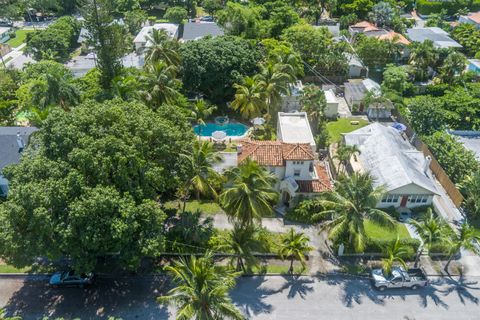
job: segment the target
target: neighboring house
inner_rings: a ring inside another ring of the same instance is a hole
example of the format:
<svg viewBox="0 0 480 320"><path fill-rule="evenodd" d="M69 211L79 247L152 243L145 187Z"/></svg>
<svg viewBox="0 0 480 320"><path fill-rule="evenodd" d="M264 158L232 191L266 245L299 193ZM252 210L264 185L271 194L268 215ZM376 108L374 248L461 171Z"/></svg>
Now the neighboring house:
<svg viewBox="0 0 480 320"><path fill-rule="evenodd" d="M337 118L338 114L338 109L339 103L335 94L333 90L331 89L329 90L324 91L326 100L326 107L324 112L326 117L329 118Z"/></svg>
<svg viewBox="0 0 480 320"><path fill-rule="evenodd" d="M413 28L407 29L407 34L411 41L419 42L422 43L426 40L430 40L436 48L463 48L460 44L451 38L447 32L440 28L436 27L426 27L422 28Z"/></svg>
<svg viewBox="0 0 480 320"><path fill-rule="evenodd" d="M350 26L348 30L352 37L352 39L358 34L363 34L369 37L374 37L380 40L386 40L391 41L399 45L402 53L401 58L404 59L408 58L410 53L408 48L410 41L401 34L396 32L392 30L388 30L383 28L380 28L371 23L367 21L362 21L358 23Z"/></svg>
<svg viewBox="0 0 480 320"><path fill-rule="evenodd" d="M142 28L133 41L135 45L135 49L138 54L143 53L144 49L151 45L148 40L148 38L152 33L152 29L161 30L165 30L171 38L178 38L178 25L170 23L159 23L152 26L147 26Z"/></svg>
<svg viewBox="0 0 480 320"><path fill-rule="evenodd" d="M181 41L197 40L207 36L211 36L213 37L225 35L223 31L215 22L205 22L198 21L194 22L189 22L183 25L183 34L181 38Z"/></svg>
<svg viewBox="0 0 480 320"><path fill-rule="evenodd" d="M9 27L0 27L0 43L4 43L8 41L10 38L10 36L9 36L11 28Z"/></svg>
<svg viewBox="0 0 480 320"><path fill-rule="evenodd" d="M459 141L463 144L466 149L471 151L474 153L477 160L480 161L480 131L455 130L451 130L453 131L449 131L450 134L456 136Z"/></svg>
<svg viewBox="0 0 480 320"><path fill-rule="evenodd" d="M281 96L281 110L285 112L292 112L300 110L302 106L301 105L301 98L303 95L303 86L302 81L298 80L296 83L289 85L289 94L284 95L283 93Z"/></svg>
<svg viewBox="0 0 480 320"><path fill-rule="evenodd" d="M344 56L347 58L348 64L348 78L359 78L367 76L368 72L368 70L361 60L357 55L346 52L344 52Z"/></svg>
<svg viewBox="0 0 480 320"><path fill-rule="evenodd" d="M367 107L367 116L371 119L373 119L377 121L381 119L391 119L391 112L394 108L393 104L390 100L386 99L382 99L383 101L374 102L370 103Z"/></svg>
<svg viewBox="0 0 480 320"><path fill-rule="evenodd" d="M73 74L77 78L85 76L88 71L96 67L97 55L93 52L86 55L81 55L74 58L67 62L65 65ZM144 57L134 52L128 54L121 59L122 65L125 67L129 67L142 68L144 64Z"/></svg>
<svg viewBox="0 0 480 320"><path fill-rule="evenodd" d="M239 143L238 164L240 164L248 158L254 160L279 179L276 188L281 194L281 203L288 206L291 204L291 200L298 196L312 196L332 188L329 176L324 166L315 162L315 155L308 143L287 143L279 141L243 141Z"/></svg>
<svg viewBox="0 0 480 320"><path fill-rule="evenodd" d="M478 74L480 74L480 59L468 59L468 61L467 70L470 71L474 72Z"/></svg>
<svg viewBox="0 0 480 320"><path fill-rule="evenodd" d="M333 21L324 21L317 25L313 25L314 28L327 28L329 31L333 36L334 37L339 37L340 35L340 23Z"/></svg>
<svg viewBox="0 0 480 320"><path fill-rule="evenodd" d="M380 95L380 85L374 81L368 78L363 80L359 79L351 79L344 84L344 96L347 103L351 110L364 111L364 99L367 93L371 92L375 95Z"/></svg>
<svg viewBox="0 0 480 320"><path fill-rule="evenodd" d="M296 112L290 113L278 112L277 133L277 140L287 143L297 143L306 144L310 145L312 152L316 152L316 145L308 119L306 112Z"/></svg>
<svg viewBox="0 0 480 320"><path fill-rule="evenodd" d="M429 168L431 159L425 157L423 153L415 149L400 132L392 127L387 127L377 122L344 135L344 143L350 146L355 145L359 148L360 154L350 160L350 169L356 172L369 172L374 180L374 187L385 187L386 194L376 207L382 208L392 207L402 207L411 208L431 204L434 196L438 194L436 187Z"/></svg>
<svg viewBox="0 0 480 320"><path fill-rule="evenodd" d="M466 23L475 25L478 28L480 28L480 11L477 12L468 14L467 16L460 16L458 22L461 23Z"/></svg>
<svg viewBox="0 0 480 320"><path fill-rule="evenodd" d="M27 144L28 144L30 135L39 129L32 127L0 127L0 196L6 197L8 190L8 181L2 176L2 171L7 165L15 164L19 162L23 151Z"/></svg>

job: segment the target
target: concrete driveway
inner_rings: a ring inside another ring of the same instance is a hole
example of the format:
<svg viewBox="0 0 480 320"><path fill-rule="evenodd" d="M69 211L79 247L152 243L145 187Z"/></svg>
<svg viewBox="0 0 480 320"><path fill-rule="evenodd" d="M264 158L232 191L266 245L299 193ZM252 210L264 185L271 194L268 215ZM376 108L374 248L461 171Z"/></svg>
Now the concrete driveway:
<svg viewBox="0 0 480 320"><path fill-rule="evenodd" d="M277 276L273 277L250 277L240 278L236 287L231 294L235 303L245 314L247 319L310 320L331 319L397 319L401 320L448 319L479 319L480 308L479 303L480 291L479 278L432 278L430 286L417 291L405 290L395 290L380 293L372 289L368 280L341 276L321 277L303 277L297 278ZM81 290L75 288L52 290L40 279L25 282L21 278L0 278L0 306L6 306L9 312L18 311L26 320L38 319L46 315L68 319L80 316L82 320L89 319L107 319L108 315L129 319L174 319L172 310L158 305L154 298L166 289L163 278L144 277L119 280L102 280L97 287Z"/></svg>

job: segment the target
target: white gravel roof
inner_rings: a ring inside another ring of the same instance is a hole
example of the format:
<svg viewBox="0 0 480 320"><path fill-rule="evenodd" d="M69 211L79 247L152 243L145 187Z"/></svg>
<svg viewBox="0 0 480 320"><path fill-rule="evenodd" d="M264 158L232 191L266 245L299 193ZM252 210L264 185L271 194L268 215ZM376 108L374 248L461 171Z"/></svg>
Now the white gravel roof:
<svg viewBox="0 0 480 320"><path fill-rule="evenodd" d="M288 143L309 143L314 149L316 145L310 126L306 112L298 112L290 113L278 112L278 140Z"/></svg>

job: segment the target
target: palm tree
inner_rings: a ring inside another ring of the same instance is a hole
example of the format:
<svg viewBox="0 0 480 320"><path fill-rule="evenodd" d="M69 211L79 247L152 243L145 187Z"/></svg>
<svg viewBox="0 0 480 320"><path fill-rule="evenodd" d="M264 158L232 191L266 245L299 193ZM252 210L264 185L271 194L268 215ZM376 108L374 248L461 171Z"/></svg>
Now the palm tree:
<svg viewBox="0 0 480 320"><path fill-rule="evenodd" d="M233 109L240 112L242 116L246 119L251 119L255 117L260 116L266 107L262 89L254 78L246 76L243 80L243 84L233 84L236 91L235 97L231 104Z"/></svg>
<svg viewBox="0 0 480 320"><path fill-rule="evenodd" d="M305 268L305 255L313 249L309 244L310 240L308 236L301 232L296 232L292 227L285 235L282 240L280 245L279 254L284 260L287 256L290 260L290 264L289 273L293 273L293 266L294 260L299 260L303 268Z"/></svg>
<svg viewBox="0 0 480 320"><path fill-rule="evenodd" d="M453 258L462 248L470 251L478 255L480 254L480 250L478 248L474 243L476 241L480 241L480 235L478 235L476 229L468 224L469 223L464 223L459 230L458 234L454 232L451 232L451 237L447 240L451 246L450 255L448 260L444 268L444 269L448 274L448 268Z"/></svg>
<svg viewBox="0 0 480 320"><path fill-rule="evenodd" d="M335 189L324 193L319 203L327 209L314 215L313 214L312 219L323 219L331 216L334 218L321 228L329 230L329 236L332 240L336 241L347 238L350 245L358 252L362 252L365 246L366 235L364 227L364 220L369 220L388 228L393 229L396 224L392 217L383 211L375 208L384 194L384 189L381 187L374 187L372 177L367 173L355 173L348 177L342 174L335 184Z"/></svg>
<svg viewBox="0 0 480 320"><path fill-rule="evenodd" d="M438 53L433 44L430 40L427 40L422 43L414 43L412 46L412 51L410 57L409 63L413 65L416 69L419 75L420 80L425 80L425 76L429 68L433 68L437 62L439 57Z"/></svg>
<svg viewBox="0 0 480 320"><path fill-rule="evenodd" d="M382 259L383 270L385 275L390 275L393 267L396 262L406 269L407 269L407 265L403 259L408 255L408 251L406 246L401 244L398 235L395 242L392 242L383 247L383 253L386 257Z"/></svg>
<svg viewBox="0 0 480 320"><path fill-rule="evenodd" d="M277 178L265 170L254 161L247 158L243 164L226 172L226 176L228 180L227 186L223 193L219 196L219 201L229 218L238 222L244 227L252 225L254 220L261 221L262 215L271 215L273 212L273 205L278 201L278 194L274 188Z"/></svg>
<svg viewBox="0 0 480 320"><path fill-rule="evenodd" d="M180 94L178 90L181 84L177 78L176 80L177 68L171 65L167 65L163 60L145 65L145 75L140 78L140 82L143 84L144 90L141 91L140 94L148 105L155 109L156 109L165 103L170 104L175 103Z"/></svg>
<svg viewBox="0 0 480 320"><path fill-rule="evenodd" d="M178 41L171 39L166 31L162 29L158 30L153 28L151 35L148 35L146 38L148 45L146 50L145 59L147 63L155 63L161 61L165 61L168 65L172 65L178 67L180 63L179 46Z"/></svg>
<svg viewBox="0 0 480 320"><path fill-rule="evenodd" d="M318 121L324 117L324 113L326 106L326 100L324 92L317 86L313 84L306 84L303 89L303 94L301 98L302 110L307 113L308 117L312 124L311 126L315 132L318 128Z"/></svg>
<svg viewBox="0 0 480 320"><path fill-rule="evenodd" d="M205 125L205 119L209 117L216 109L217 107L213 105L208 104L205 100L201 99L196 101L195 102L192 106L191 118L192 118L195 123L199 126L199 132L198 134L200 139L202 127L203 126Z"/></svg>
<svg viewBox="0 0 480 320"><path fill-rule="evenodd" d="M348 163L352 157L357 158L355 157L361 153L357 145L342 145L337 149L337 153L334 157L334 158L339 160L339 164L337 172L337 174L340 173L340 168L342 164L344 170L345 170L348 164Z"/></svg>
<svg viewBox="0 0 480 320"><path fill-rule="evenodd" d="M418 250L416 255L415 262L414 266L417 267L420 257L420 256L424 249L429 250L433 244L437 243L444 242L446 238L446 234L448 234L449 228L443 219L439 217L435 217L431 209L429 208L426 213L424 217L419 221L415 220L411 220L411 224L416 232L422 240L422 245Z"/></svg>
<svg viewBox="0 0 480 320"><path fill-rule="evenodd" d="M213 165L221 161L220 155L215 151L213 143L201 140L195 140L191 152L187 154L181 154L187 161L189 165L189 179L186 183L187 189L193 188L196 196L196 200L200 200L200 195L209 195L218 196L211 182L211 181L219 177L218 173L213 169Z"/></svg>
<svg viewBox="0 0 480 320"><path fill-rule="evenodd" d="M272 117L272 113L276 113L278 104L281 100L282 94L286 95L289 91L288 84L294 81L288 73L284 72L287 68L286 66L278 64L273 64L269 63L261 67L261 72L253 77L257 82L263 96L265 100L265 104L267 108L267 113Z"/></svg>
<svg viewBox="0 0 480 320"><path fill-rule="evenodd" d="M443 81L447 83L451 83L454 80L455 76L459 75L465 70L465 66L467 61L466 57L461 53L453 51L445 58L443 65L440 69L440 76Z"/></svg>
<svg viewBox="0 0 480 320"><path fill-rule="evenodd" d="M256 257L254 256L254 252L260 252L265 247L265 243L259 239L259 231L258 227L251 225L245 227L235 222L233 230L229 231L227 236L224 241L220 246L219 249L233 252L235 255L234 260L236 260L236 270L246 272L248 267L256 264Z"/></svg>
<svg viewBox="0 0 480 320"><path fill-rule="evenodd" d="M235 285L235 279L239 273L233 273L223 268L217 268L214 264L211 253L207 253L204 257L198 258L193 256L188 259L182 259L173 266L167 266L166 269L172 276L176 287L170 290L167 295L158 298L159 302L176 306L178 308L176 320L195 319L209 320L224 319L230 319L239 320L244 318L240 312L233 304L228 293Z"/></svg>

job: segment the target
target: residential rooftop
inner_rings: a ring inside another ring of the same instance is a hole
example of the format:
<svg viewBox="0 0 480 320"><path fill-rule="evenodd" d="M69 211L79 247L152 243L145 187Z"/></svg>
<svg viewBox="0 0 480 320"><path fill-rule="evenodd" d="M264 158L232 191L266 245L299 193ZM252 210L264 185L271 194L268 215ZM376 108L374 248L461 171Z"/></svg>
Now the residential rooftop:
<svg viewBox="0 0 480 320"><path fill-rule="evenodd" d="M304 143L309 144L314 151L316 149L316 145L308 119L306 112L299 112L289 113L279 112L278 114L277 135L277 139L284 142L289 143Z"/></svg>
<svg viewBox="0 0 480 320"><path fill-rule="evenodd" d="M198 22L189 22L184 25L182 40L186 41L191 40L197 40L202 38L206 36L211 36L213 37L218 36L222 36L224 33L222 29L214 22L202 22L196 21Z"/></svg>
<svg viewBox="0 0 480 320"><path fill-rule="evenodd" d="M435 47L440 48L462 48L462 46L457 42L450 37L447 32L437 27L426 27L424 28L413 28L407 29L407 34L410 40L423 43L424 41L428 40L432 41Z"/></svg>
<svg viewBox="0 0 480 320"><path fill-rule="evenodd" d="M286 161L303 161L314 160L315 156L308 143L287 143L279 141L256 141L246 140L239 143L241 146L241 150L238 156L238 162L239 164L249 158L256 161L258 163L263 166L285 166Z"/></svg>
<svg viewBox="0 0 480 320"><path fill-rule="evenodd" d="M167 23L159 23L157 24L152 25L154 26L149 26L143 27L139 33L138 33L133 42L136 43L147 43L147 38L151 33L153 29L159 30L163 30L167 31L168 35L173 38L177 36L178 30L178 26L177 24Z"/></svg>

